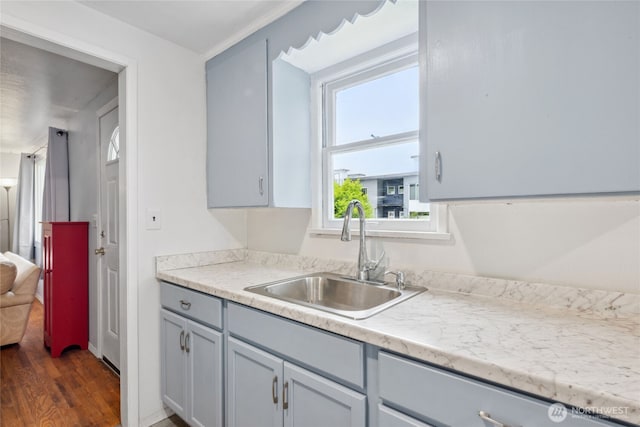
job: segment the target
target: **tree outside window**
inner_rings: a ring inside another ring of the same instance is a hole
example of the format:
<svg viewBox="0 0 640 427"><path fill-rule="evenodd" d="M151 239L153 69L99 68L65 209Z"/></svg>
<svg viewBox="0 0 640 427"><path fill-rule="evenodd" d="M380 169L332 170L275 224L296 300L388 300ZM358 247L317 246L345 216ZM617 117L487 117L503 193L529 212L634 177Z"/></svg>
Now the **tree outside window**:
<svg viewBox="0 0 640 427"><path fill-rule="evenodd" d="M334 181L334 218L344 218L348 204L353 200L358 200L362 203L365 213L365 217L369 218L373 216L373 210L370 204L365 190L358 179L354 180L347 178L341 184ZM353 217L358 217L358 211L354 209Z"/></svg>

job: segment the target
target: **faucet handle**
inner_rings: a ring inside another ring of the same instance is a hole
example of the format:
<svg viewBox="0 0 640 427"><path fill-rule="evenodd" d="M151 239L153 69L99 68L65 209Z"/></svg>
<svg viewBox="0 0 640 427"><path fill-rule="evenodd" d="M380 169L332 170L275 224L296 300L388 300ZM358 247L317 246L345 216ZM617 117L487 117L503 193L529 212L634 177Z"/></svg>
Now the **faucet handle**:
<svg viewBox="0 0 640 427"><path fill-rule="evenodd" d="M395 272L390 270L384 272L384 275L393 274L396 278L396 285L399 290L401 290L405 289L405 284L406 286L405 280L405 276L404 272L400 271Z"/></svg>
<svg viewBox="0 0 640 427"><path fill-rule="evenodd" d="M377 269L380 264L387 253L383 249L382 251L382 252L378 259L372 260L368 260L365 267L369 271L371 271Z"/></svg>

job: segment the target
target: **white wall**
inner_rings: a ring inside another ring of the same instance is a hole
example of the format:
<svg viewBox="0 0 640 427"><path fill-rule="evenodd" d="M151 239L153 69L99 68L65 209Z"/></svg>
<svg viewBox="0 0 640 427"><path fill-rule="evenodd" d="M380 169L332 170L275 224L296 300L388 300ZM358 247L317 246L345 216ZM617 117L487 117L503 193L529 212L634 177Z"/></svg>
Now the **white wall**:
<svg viewBox="0 0 640 427"><path fill-rule="evenodd" d="M90 50L103 50L135 61L137 68L137 182L137 198L138 222L132 225L137 232L138 252L128 254L127 263L137 265L138 283L127 284L138 288L138 344L139 420L148 421L161 411L159 364L159 286L155 278L154 255L244 247L246 243L246 217L244 211L207 211L205 188L205 94L204 61L196 54L85 7L78 3L66 1L52 2L3 2L0 20L5 25L9 22L18 29L25 28L38 34L50 34L54 40L68 39L72 45L84 45ZM147 231L144 227L144 214L147 208L160 209L162 217L162 231Z"/></svg>
<svg viewBox="0 0 640 427"><path fill-rule="evenodd" d="M127 284L138 289L138 345L139 419L150 420L161 410L159 374L159 287L154 275L154 255L245 247L320 256L356 258L357 242L342 243L336 238L311 238L305 233L310 210L254 210L247 215L244 211L207 211L205 187L205 96L204 63L196 54L73 2L3 2L0 22L48 35L56 40L67 39L91 49L96 48L131 59L137 64L137 198L138 220L133 226L138 242L138 252L128 254L127 263L138 265L138 283ZM638 291L638 239L640 227L638 202L613 202L597 200L593 202L559 201L508 205L504 203L460 204L451 210L451 228L455 239L450 242L385 242L394 266L426 268L567 284L578 286ZM161 210L162 231L145 231L144 215L147 208ZM250 237L247 242L247 225Z"/></svg>
<svg viewBox="0 0 640 427"><path fill-rule="evenodd" d="M13 236L13 227L15 223L15 210L16 188L14 185L7 194L5 188L0 188L0 220L0 252L4 252L10 249L8 236ZM0 178L17 178L19 172L20 154L2 152L0 155ZM7 215L7 202L9 205L9 216L10 222L6 221ZM12 225L8 228L9 223Z"/></svg>
<svg viewBox="0 0 640 427"><path fill-rule="evenodd" d="M97 348L97 273L97 258L94 253L96 248L98 231L92 220L94 215L98 213L99 181L97 133L97 111L118 95L117 74L114 73L113 81L80 111L73 116L68 122L69 157L70 221L86 221L90 223L89 230L89 342Z"/></svg>
<svg viewBox="0 0 640 427"><path fill-rule="evenodd" d="M0 178L17 178L18 176L20 160L20 154L12 153L0 152Z"/></svg>
<svg viewBox="0 0 640 427"><path fill-rule="evenodd" d="M449 227L453 237L451 241L418 241L375 239L381 241L390 259L390 266L394 268L425 269L587 288L640 293L640 202L636 199L617 199L600 197L591 199L556 199L525 201L470 202L453 204L449 209ZM308 235L305 231L310 219L310 210L251 210L248 215L248 249L293 253L320 257L356 260L358 247L357 238L349 243L340 242L339 236L316 237Z"/></svg>

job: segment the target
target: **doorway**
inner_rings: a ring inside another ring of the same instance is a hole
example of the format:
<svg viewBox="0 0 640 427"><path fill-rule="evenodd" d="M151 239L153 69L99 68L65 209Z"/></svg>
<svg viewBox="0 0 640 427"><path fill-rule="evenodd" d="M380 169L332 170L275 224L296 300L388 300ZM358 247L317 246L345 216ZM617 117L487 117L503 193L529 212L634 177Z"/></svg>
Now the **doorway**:
<svg viewBox="0 0 640 427"><path fill-rule="evenodd" d="M83 40L52 32L25 21L15 21L5 17L0 28L1 35L7 38L118 73L119 123L119 139L120 145L118 167L117 216L119 225L118 230L118 301L118 324L120 340L120 418L123 426L138 424L138 363L137 344L138 340L137 321L137 295L136 288L127 284L136 282L137 272L137 262L127 262L127 255L135 256L138 236L133 232L137 216L136 196L137 186L136 164L137 104L137 63L129 58L90 44Z"/></svg>

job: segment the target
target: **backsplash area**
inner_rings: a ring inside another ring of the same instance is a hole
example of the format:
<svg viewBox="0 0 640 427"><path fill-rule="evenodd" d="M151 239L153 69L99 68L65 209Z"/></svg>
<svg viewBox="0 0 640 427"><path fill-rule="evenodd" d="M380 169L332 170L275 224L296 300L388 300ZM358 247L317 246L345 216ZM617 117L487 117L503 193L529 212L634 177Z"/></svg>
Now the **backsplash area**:
<svg viewBox="0 0 640 427"><path fill-rule="evenodd" d="M549 307L568 310L588 316L594 316L602 318L628 318L640 315L640 295L634 294L560 286L539 283L438 272L426 270L420 271L405 270L407 281L414 285L451 292L495 298L525 304L531 307ZM156 256L156 271L162 271L233 262L247 262L253 264L283 268L308 272L331 272L353 276L356 271L355 263L328 259L241 249L227 250L160 256Z"/></svg>
<svg viewBox="0 0 640 427"><path fill-rule="evenodd" d="M545 284L627 293L640 294L640 201L637 196L624 197L560 198L455 202L447 204L449 240L372 238L368 241L389 255L391 269L436 271ZM348 243L341 242L339 235L325 236L311 235L307 230L318 227L310 209L257 209L247 211L247 248L251 250L285 253L322 258L357 260L358 239Z"/></svg>

